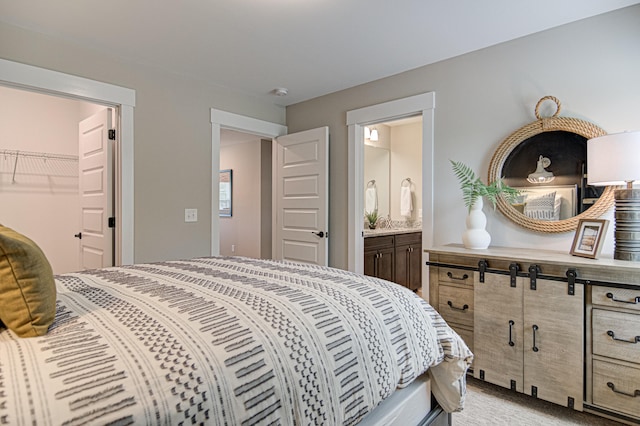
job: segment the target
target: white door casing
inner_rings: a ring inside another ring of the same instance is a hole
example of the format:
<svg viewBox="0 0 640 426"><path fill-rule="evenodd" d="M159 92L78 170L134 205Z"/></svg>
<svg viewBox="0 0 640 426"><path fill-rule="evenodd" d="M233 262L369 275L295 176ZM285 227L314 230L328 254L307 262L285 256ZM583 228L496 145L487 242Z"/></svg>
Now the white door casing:
<svg viewBox="0 0 640 426"><path fill-rule="evenodd" d="M135 100L136 94L135 90L59 72L7 60L0 58L0 84L57 96L61 96L117 107L119 117L117 130L119 142L115 147L116 187L115 211L117 219L116 234L116 252L115 265L134 264L134 132L133 128Z"/></svg>
<svg viewBox="0 0 640 426"><path fill-rule="evenodd" d="M423 134L422 155L422 206L417 208L422 208L422 248L432 247L433 243L433 167L435 92L426 93L370 106L347 112L348 138L348 162L349 166L348 177L348 234L347 259L348 270L360 273L364 272L363 216L364 206L364 126L371 124L417 115L422 115L422 130ZM422 271L423 297L428 298L428 270L426 266L427 254L423 253Z"/></svg>
<svg viewBox="0 0 640 426"><path fill-rule="evenodd" d="M79 123L79 181L80 217L81 231L76 236L80 238L80 268L85 269L92 269L113 266L113 241L114 237L113 228L109 228L109 219L113 214L113 174L112 170L113 154L113 144L109 137L109 130L113 130L111 122L112 109L106 108Z"/></svg>
<svg viewBox="0 0 640 426"><path fill-rule="evenodd" d="M211 203L211 256L219 255L220 251L219 230L219 188L220 152L220 132L223 128L251 134L270 139L287 134L287 128L286 126L212 108L210 112L212 128L212 175L211 180L212 184Z"/></svg>
<svg viewBox="0 0 640 426"><path fill-rule="evenodd" d="M303 262L326 266L328 263L328 127L324 127L274 138L273 153L275 160L273 189L274 193L275 223L273 231L273 259Z"/></svg>

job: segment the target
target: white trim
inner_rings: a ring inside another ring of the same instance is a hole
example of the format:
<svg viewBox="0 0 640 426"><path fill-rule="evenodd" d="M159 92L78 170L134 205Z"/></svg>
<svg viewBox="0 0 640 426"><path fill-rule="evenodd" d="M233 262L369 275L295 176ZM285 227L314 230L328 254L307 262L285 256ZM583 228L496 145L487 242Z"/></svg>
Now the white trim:
<svg viewBox="0 0 640 426"><path fill-rule="evenodd" d="M422 247L430 247L433 243L433 172L434 126L435 92L431 92L374 105L347 112L348 138L348 183L348 270L360 273L364 272L363 258L364 254L362 228L363 230L364 158L364 125L420 114L423 118L423 138L422 161L423 174L422 195L423 226L422 231ZM428 279L426 265L423 261L423 289Z"/></svg>
<svg viewBox="0 0 640 426"><path fill-rule="evenodd" d="M212 135L212 157L211 161L212 167L211 225L211 256L219 255L219 194L220 146L220 131L222 128L234 130L256 135L272 139L287 134L287 126L265 121L212 108L211 113Z"/></svg>
<svg viewBox="0 0 640 426"><path fill-rule="evenodd" d="M116 233L116 254L115 265L134 264L134 172L133 149L134 137L133 130L135 98L135 90L33 66L0 59L0 84L45 93L64 96L118 107L120 114L120 142L116 156L116 174L119 169L119 188L116 184L116 200L120 200L115 215L121 219L117 220Z"/></svg>

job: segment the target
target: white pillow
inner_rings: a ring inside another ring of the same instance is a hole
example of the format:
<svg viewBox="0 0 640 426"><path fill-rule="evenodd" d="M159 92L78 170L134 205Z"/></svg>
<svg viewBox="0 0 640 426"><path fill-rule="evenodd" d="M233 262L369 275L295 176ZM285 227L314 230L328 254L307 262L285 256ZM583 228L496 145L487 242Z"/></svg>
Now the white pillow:
<svg viewBox="0 0 640 426"><path fill-rule="evenodd" d="M556 204L556 192L554 191L538 196L532 196L528 195L526 199L526 203L524 207L524 212L525 216L535 219L542 220L559 220L560 206L561 199L559 199L560 202Z"/></svg>

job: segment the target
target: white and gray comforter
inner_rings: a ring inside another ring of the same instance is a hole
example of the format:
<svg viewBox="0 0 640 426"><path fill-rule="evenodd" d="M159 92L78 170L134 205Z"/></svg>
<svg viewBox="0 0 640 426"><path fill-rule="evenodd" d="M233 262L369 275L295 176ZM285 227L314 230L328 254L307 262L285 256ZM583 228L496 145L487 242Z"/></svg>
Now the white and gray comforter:
<svg viewBox="0 0 640 426"><path fill-rule="evenodd" d="M57 276L58 302L56 320L46 336L21 340L8 330L0 330L0 425L167 424L254 425L353 425L396 389L405 386L428 369L433 379L433 391L441 405L450 412L459 409L465 396L465 372L473 356L457 334L451 330L433 308L409 290L392 283L336 269L264 260L216 257L102 269Z"/></svg>

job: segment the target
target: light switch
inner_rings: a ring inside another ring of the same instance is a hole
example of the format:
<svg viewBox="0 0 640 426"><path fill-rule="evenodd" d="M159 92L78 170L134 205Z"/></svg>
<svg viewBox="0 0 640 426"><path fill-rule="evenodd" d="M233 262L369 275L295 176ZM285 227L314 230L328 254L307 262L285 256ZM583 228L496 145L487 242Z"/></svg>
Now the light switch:
<svg viewBox="0 0 640 426"><path fill-rule="evenodd" d="M185 222L197 222L197 209L185 209Z"/></svg>

